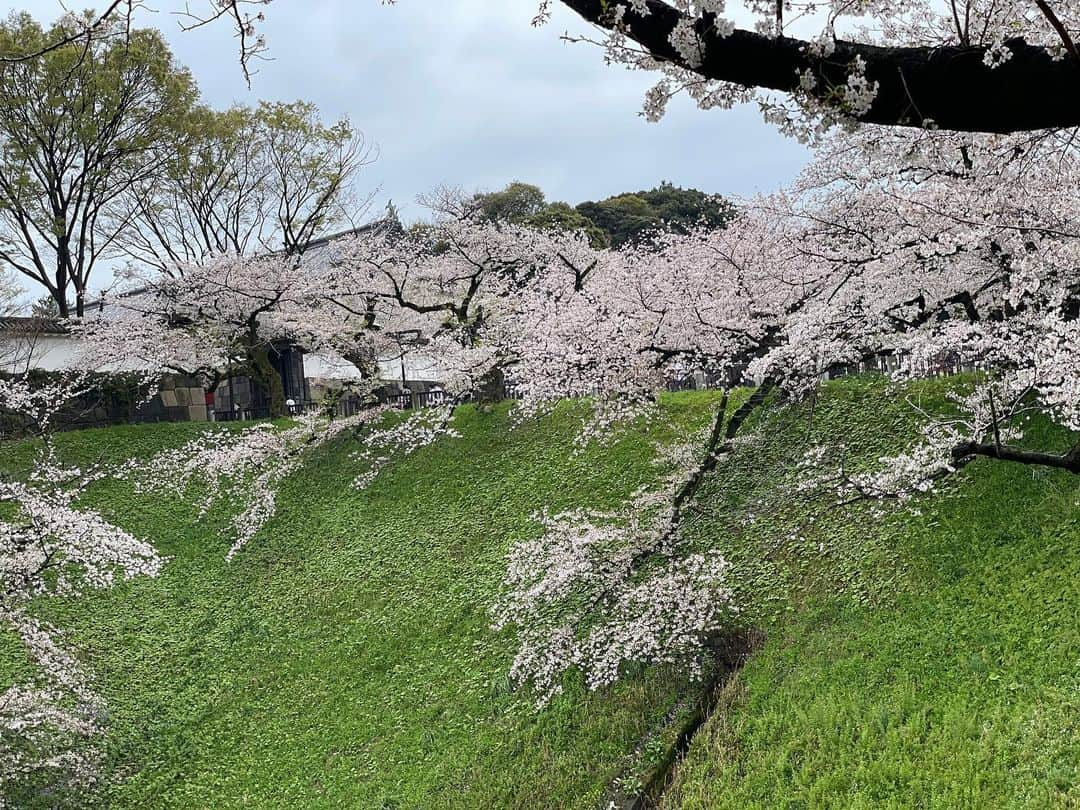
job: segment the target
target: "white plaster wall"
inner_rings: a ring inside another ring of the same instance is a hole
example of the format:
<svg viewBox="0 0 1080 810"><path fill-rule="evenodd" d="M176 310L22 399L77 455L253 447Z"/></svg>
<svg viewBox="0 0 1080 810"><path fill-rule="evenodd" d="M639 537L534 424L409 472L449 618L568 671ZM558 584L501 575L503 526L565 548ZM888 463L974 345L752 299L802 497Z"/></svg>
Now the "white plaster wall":
<svg viewBox="0 0 1080 810"><path fill-rule="evenodd" d="M0 338L0 367L9 372L20 372L28 368L49 371L56 371L71 368L76 356L77 341L68 335L40 335L32 337Z"/></svg>
<svg viewBox="0 0 1080 810"><path fill-rule="evenodd" d="M325 353L313 353L304 355L305 376L310 379L331 380L352 380L359 379L359 373L354 366L339 357ZM439 380L441 375L437 365L431 358L420 355L409 355L404 360L406 380ZM399 358L378 360L379 377L389 382L400 382L402 375L402 363Z"/></svg>

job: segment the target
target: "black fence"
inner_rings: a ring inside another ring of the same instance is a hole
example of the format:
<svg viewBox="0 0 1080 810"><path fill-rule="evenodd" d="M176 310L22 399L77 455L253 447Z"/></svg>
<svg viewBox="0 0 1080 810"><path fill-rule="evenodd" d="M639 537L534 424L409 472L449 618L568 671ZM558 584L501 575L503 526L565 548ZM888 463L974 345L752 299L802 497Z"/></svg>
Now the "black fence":
<svg viewBox="0 0 1080 810"><path fill-rule="evenodd" d="M272 418L270 405L252 406L242 407L238 405L231 410L215 411L210 412L212 421L221 422L247 421ZM286 403L284 416L299 416L307 413L322 412L326 409L324 403L309 401ZM350 416L362 409L360 405L344 399L338 403L337 415Z"/></svg>
<svg viewBox="0 0 1080 810"><path fill-rule="evenodd" d="M923 378L945 377L990 370L991 366L984 362L972 362L963 360L959 355L948 353L939 356L930 361L919 364L917 368L907 371L908 376ZM836 379L848 376L867 373L889 375L899 370L904 359L894 354L881 354L854 364L835 364L827 370L826 375L829 379Z"/></svg>
<svg viewBox="0 0 1080 810"><path fill-rule="evenodd" d="M384 402L396 410L410 410L443 405L451 400L451 396L441 389L435 389L427 391L408 391L386 395Z"/></svg>
<svg viewBox="0 0 1080 810"><path fill-rule="evenodd" d="M377 401L399 411L403 411L438 406L451 401L451 395L440 389L422 391L380 391L375 394ZM248 421L271 418L269 405L257 406L242 406L238 405L231 410L213 411L211 417L213 421L222 422ZM340 397L334 407L337 416L346 417L354 415L371 406L371 398L357 395L345 395ZM327 403L309 400L286 403L285 416L298 416L308 413L326 413Z"/></svg>
<svg viewBox="0 0 1080 810"><path fill-rule="evenodd" d="M238 406L230 410L212 410L210 413L210 420L218 422L226 422L247 421L261 419L268 419L271 415L271 410L269 405L254 407L242 407Z"/></svg>
<svg viewBox="0 0 1080 810"><path fill-rule="evenodd" d="M691 390L712 390L744 386L752 386L757 384L746 376L746 370L744 366L720 373L714 372L699 372L671 378L664 384L664 389L670 392L675 392Z"/></svg>

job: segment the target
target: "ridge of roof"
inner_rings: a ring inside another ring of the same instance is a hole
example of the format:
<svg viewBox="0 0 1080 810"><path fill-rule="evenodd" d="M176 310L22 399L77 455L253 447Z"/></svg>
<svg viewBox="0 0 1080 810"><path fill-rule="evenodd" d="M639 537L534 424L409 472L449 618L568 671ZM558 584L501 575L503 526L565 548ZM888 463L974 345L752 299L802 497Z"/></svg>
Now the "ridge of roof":
<svg viewBox="0 0 1080 810"><path fill-rule="evenodd" d="M319 248L335 240L348 236L357 235L375 231L380 228L390 226L392 219L382 218L362 225L310 240L304 244L304 248L301 254L312 248ZM139 295L151 289L149 285L143 285L114 294L113 298L125 298ZM100 308L108 302L102 295L96 299L85 303L85 308L88 312L93 308ZM282 250L272 252L267 255L275 255L285 252Z"/></svg>
<svg viewBox="0 0 1080 810"><path fill-rule="evenodd" d="M39 334L67 334L68 330L63 321L57 318L38 316L0 316L0 333L25 335L34 333Z"/></svg>

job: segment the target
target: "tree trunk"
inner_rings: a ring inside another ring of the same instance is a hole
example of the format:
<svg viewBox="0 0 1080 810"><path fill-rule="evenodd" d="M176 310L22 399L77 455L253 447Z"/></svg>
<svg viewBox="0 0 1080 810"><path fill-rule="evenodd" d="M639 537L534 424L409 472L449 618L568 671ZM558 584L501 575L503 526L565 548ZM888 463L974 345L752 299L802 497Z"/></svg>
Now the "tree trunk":
<svg viewBox="0 0 1080 810"><path fill-rule="evenodd" d="M285 401L283 385L281 378L269 359L270 347L265 345L249 350L249 359L254 379L269 393L269 414L271 418L277 418L285 415Z"/></svg>
<svg viewBox="0 0 1080 810"><path fill-rule="evenodd" d="M58 266L55 275L55 287L50 292L57 305L59 317L63 318L67 318L70 314L66 293L68 285L68 277L65 270L62 266Z"/></svg>

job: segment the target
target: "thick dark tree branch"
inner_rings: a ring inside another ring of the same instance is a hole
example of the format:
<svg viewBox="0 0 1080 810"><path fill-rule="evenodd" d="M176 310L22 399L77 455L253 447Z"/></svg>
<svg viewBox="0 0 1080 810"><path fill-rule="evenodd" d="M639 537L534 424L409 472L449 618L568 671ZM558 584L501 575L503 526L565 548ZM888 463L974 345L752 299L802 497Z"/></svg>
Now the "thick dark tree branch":
<svg viewBox="0 0 1080 810"><path fill-rule="evenodd" d="M706 444L704 455L700 464L681 485L674 496L672 517L668 529L656 544L658 548L670 539L678 529L687 506L691 503L706 478L717 466L721 457L732 451L732 444L743 424L757 408L763 404L776 385L770 380L765 380L737 410L727 420L728 395L725 391Z"/></svg>
<svg viewBox="0 0 1080 810"><path fill-rule="evenodd" d="M866 77L879 85L877 95L869 110L858 119L867 123L998 133L1080 126L1080 60L1072 55L1055 61L1046 48L1030 45L1018 38L1007 43L1013 55L1004 65L991 69L983 62L987 48L971 46L927 47L887 47L837 40L834 52L827 57L811 56L810 42L784 37L775 38L738 29L726 37L705 33L703 63L692 70L704 77L745 86L787 92L799 90L799 72L810 71L818 81L814 93L826 101L834 88L845 85L851 64L857 56L866 62ZM623 17L624 33L655 57L690 69L668 40L673 27L685 15L664 1L646 0L650 14L642 16L628 9ZM561 0L567 6L592 23L611 29L611 0Z"/></svg>
<svg viewBox="0 0 1080 810"><path fill-rule="evenodd" d="M1080 443L1065 454L1056 454L991 443L964 442L953 449L953 455L956 460L960 461L977 456L982 456L1029 465L1044 466L1066 470L1074 474L1080 474Z"/></svg>

